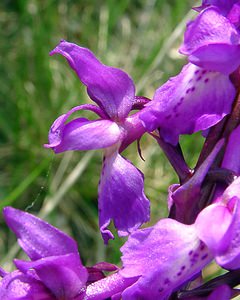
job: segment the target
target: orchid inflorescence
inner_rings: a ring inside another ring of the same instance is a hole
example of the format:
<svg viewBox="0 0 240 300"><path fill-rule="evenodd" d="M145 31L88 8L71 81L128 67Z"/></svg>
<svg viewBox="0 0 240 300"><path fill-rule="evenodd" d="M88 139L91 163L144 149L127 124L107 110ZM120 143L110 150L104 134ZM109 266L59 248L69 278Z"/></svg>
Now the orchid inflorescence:
<svg viewBox="0 0 240 300"><path fill-rule="evenodd" d="M84 150L103 149L103 164L98 191L99 225L104 243L115 238L109 227L112 221L120 237L129 236L122 249L121 267L103 261L91 267L84 267L81 261L76 242L66 234L42 220L28 213L7 206L2 212L7 224L17 237L19 244L30 260L13 260L17 270L9 273L0 268L0 300L31 299L41 300L120 299L172 299L195 300L199 299L222 300L232 299L240 293L236 287L240 282L240 95L240 0L203 0L201 6L193 8L198 12L197 17L187 25L180 53L188 57L188 63L177 76L171 78L156 90L152 100L135 95L135 87L131 78L122 70L102 64L90 50L62 40L50 54L62 54L86 88L88 95L96 104L86 104L75 107L55 120L49 132L49 143L44 146L58 153L73 150ZM150 220L150 203L144 192L144 178L142 173L129 161L121 155L122 151L146 133L150 135L157 141L179 177L179 183L169 187L168 199L169 217L160 220L153 226L140 229L141 225ZM191 170L185 161L179 143L179 136L203 131L205 139L195 170ZM201 270L213 260L225 270L225 274L203 283ZM70 120L72 113L88 109L96 114L96 121L81 117Z"/></svg>

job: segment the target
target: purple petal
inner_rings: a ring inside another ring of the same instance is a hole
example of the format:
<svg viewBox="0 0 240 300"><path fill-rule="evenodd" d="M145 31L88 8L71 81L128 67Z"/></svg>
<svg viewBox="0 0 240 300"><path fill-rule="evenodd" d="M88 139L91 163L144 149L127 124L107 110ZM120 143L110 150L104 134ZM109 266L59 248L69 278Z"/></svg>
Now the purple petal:
<svg viewBox="0 0 240 300"><path fill-rule="evenodd" d="M57 299L73 299L80 300L84 298L88 273L85 267L83 267L80 260L79 255L75 253L65 255L57 256L53 256L46 258L41 259L33 262L27 261L15 260L15 264L19 270L25 273L26 272L31 269L34 269L39 278L50 291L55 295Z"/></svg>
<svg viewBox="0 0 240 300"><path fill-rule="evenodd" d="M117 294L120 293L137 280L137 278L126 278L122 277L119 273L115 273L115 274L109 276L92 284L87 287L86 295L87 295L86 299L89 300L103 300L107 299L112 296Z"/></svg>
<svg viewBox="0 0 240 300"><path fill-rule="evenodd" d="M200 11L205 8L212 5L218 7L221 13L222 14L226 16L229 12L234 4L238 2L240 0L203 0L202 2L202 6L198 7L197 10Z"/></svg>
<svg viewBox="0 0 240 300"><path fill-rule="evenodd" d="M233 25L234 23L234 26L238 29L239 29L240 23L240 1L236 1L239 3L234 4L231 9L227 17L228 17L228 18Z"/></svg>
<svg viewBox="0 0 240 300"><path fill-rule="evenodd" d="M56 137L56 131L51 130L49 134L49 138L50 144L44 146L52 149L56 153L60 153L65 151L74 150L88 150L106 148L111 146L116 143L121 139L122 133L120 127L116 123L109 120L104 120L90 121L80 118L78 118L68 123L60 128L56 129L59 135L58 139L58 143L51 144L52 136Z"/></svg>
<svg viewBox="0 0 240 300"><path fill-rule="evenodd" d="M240 190L240 178L238 178L226 189L219 202L211 205L203 210L199 215L195 223L197 232L200 239L205 243L215 256L217 263L227 269L235 269L240 268L240 238L239 234L240 230L240 200L238 197Z"/></svg>
<svg viewBox="0 0 240 300"><path fill-rule="evenodd" d="M113 220L120 236L125 236L135 230L145 222L149 220L150 215L149 206L149 202L144 193L144 189L143 174L128 161L122 157L116 152L115 152L110 155L106 156L103 166L101 178L99 185L99 220L101 232L105 243L107 243L108 239L113 238L112 234L107 228L109 225L111 220Z"/></svg>
<svg viewBox="0 0 240 300"><path fill-rule="evenodd" d="M218 287L209 295L211 296L208 296L207 300L227 300L231 299L232 295L232 292L229 286L227 285L223 285Z"/></svg>
<svg viewBox="0 0 240 300"><path fill-rule="evenodd" d="M64 41L61 41L57 47L49 55L57 54L61 54L67 59L70 66L77 74L82 83L87 86L88 93L92 100L96 102L109 116L115 120L122 120L127 116L130 111L134 101L135 89L132 79L124 72L116 68L103 65L94 55L90 50L78 46L78 45Z"/></svg>
<svg viewBox="0 0 240 300"><path fill-rule="evenodd" d="M119 140L123 134L120 128L116 123L109 120L102 120L90 121L86 119L82 118L78 118L67 123L66 122L69 117L76 111L84 109L84 105L75 107L66 114L60 116L53 124L49 132L49 144L43 145L47 148L51 148L57 153L58 153L70 150L87 150L105 148L111 146L119 141Z"/></svg>
<svg viewBox="0 0 240 300"><path fill-rule="evenodd" d="M209 206L202 211L197 218L195 223L198 235L201 240L207 245L210 250L214 255L225 252L229 244L230 243L222 243L222 240L228 229L232 221L232 215L229 210L225 205L216 203L218 204L213 204Z"/></svg>
<svg viewBox="0 0 240 300"><path fill-rule="evenodd" d="M72 253L78 253L78 250L76 242L66 234L42 220L28 213L15 209L11 207L6 207L3 211L4 217L7 224L10 228L16 235L18 239L18 243L26 253L32 260L36 260L44 257L62 255Z"/></svg>
<svg viewBox="0 0 240 300"><path fill-rule="evenodd" d="M18 271L14 271L5 276L0 282L0 300L30 300L34 299L49 300L57 300L46 287L39 281L30 276L24 274Z"/></svg>
<svg viewBox="0 0 240 300"><path fill-rule="evenodd" d="M49 134L49 144L43 145L47 148L58 146L61 141L61 133L68 118L74 113L80 110L89 110L95 113L104 119L107 118L102 110L98 107L94 105L88 104L83 105L77 106L73 108L67 113L62 115L55 120L50 129ZM89 121L86 119L82 118L82 121Z"/></svg>
<svg viewBox="0 0 240 300"><path fill-rule="evenodd" d="M178 287L198 273L211 259L211 255L209 254L207 249L197 236L194 225L184 225L172 219L161 219L155 226L137 231L131 235L121 250L123 254L122 258L123 268L120 273L123 277L127 277L141 276L135 284L125 290L123 294L123 299L138 299L137 297L147 300L154 299L168 299L168 296Z"/></svg>
<svg viewBox="0 0 240 300"><path fill-rule="evenodd" d="M224 192L221 197L221 202L229 206L230 210L233 211L235 204L231 207L230 206L231 202L230 200L235 197L240 195L240 177L237 177L228 187Z"/></svg>
<svg viewBox="0 0 240 300"><path fill-rule="evenodd" d="M216 258L217 263L223 267L227 269L236 269L240 268L240 234L239 236L240 228L240 199L236 197L234 200L236 200L232 218L232 221L228 229L225 234L224 238L222 239L221 243L228 246L227 250L223 253L220 253Z"/></svg>
<svg viewBox="0 0 240 300"><path fill-rule="evenodd" d="M205 130L219 122L223 117L231 111L231 107L236 93L235 89L230 81L228 76L215 72L209 72L192 64L187 64L182 70L180 74L172 78L156 91L152 102L144 109L140 112L140 118L148 131L153 131L160 126L160 133L166 142L176 145L180 134L191 134L200 130Z"/></svg>
<svg viewBox="0 0 240 300"><path fill-rule="evenodd" d="M183 46L180 48L180 52L189 56L189 60L190 62L208 70L221 72L225 74L230 74L240 65L240 36L232 23L226 18L222 16L216 8L210 7L203 12L193 21L188 24L187 29L185 33Z"/></svg>
<svg viewBox="0 0 240 300"><path fill-rule="evenodd" d="M235 129L233 130L228 140L222 164L222 166L220 167L228 169L234 172L239 175L240 175L240 161L239 157L240 149L240 125Z"/></svg>

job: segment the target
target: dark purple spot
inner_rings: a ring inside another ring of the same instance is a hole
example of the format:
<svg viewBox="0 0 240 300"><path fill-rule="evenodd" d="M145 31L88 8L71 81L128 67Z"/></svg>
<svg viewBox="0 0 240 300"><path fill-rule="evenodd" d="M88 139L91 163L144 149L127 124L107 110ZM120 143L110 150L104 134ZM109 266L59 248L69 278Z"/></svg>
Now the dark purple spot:
<svg viewBox="0 0 240 300"><path fill-rule="evenodd" d="M196 74L200 73L199 72L199 70L197 70L193 73Z"/></svg>
<svg viewBox="0 0 240 300"><path fill-rule="evenodd" d="M202 75L206 74L207 72L208 71L204 70L202 71Z"/></svg>
<svg viewBox="0 0 240 300"><path fill-rule="evenodd" d="M206 254L202 256L201 259L202 260L206 259L208 256L208 254Z"/></svg>
<svg viewBox="0 0 240 300"><path fill-rule="evenodd" d="M201 242L200 249L201 251L205 249L205 245L202 243Z"/></svg>
<svg viewBox="0 0 240 300"><path fill-rule="evenodd" d="M202 78L202 76L199 76L197 79L197 81L200 81Z"/></svg>
<svg viewBox="0 0 240 300"><path fill-rule="evenodd" d="M193 257L196 258L200 255L198 253L194 253Z"/></svg>
<svg viewBox="0 0 240 300"><path fill-rule="evenodd" d="M179 113L177 113L176 112L175 117L179 117Z"/></svg>
<svg viewBox="0 0 240 300"><path fill-rule="evenodd" d="M191 92L194 92L195 91L195 87L192 87L191 90Z"/></svg>
<svg viewBox="0 0 240 300"><path fill-rule="evenodd" d="M166 278L164 281L165 286L166 285L170 284L170 282L169 278Z"/></svg>
<svg viewBox="0 0 240 300"><path fill-rule="evenodd" d="M181 105L181 101L179 101L178 103L177 101L176 108L180 106Z"/></svg>
<svg viewBox="0 0 240 300"><path fill-rule="evenodd" d="M177 276L181 276L181 274L183 273L179 272L178 271Z"/></svg>
<svg viewBox="0 0 240 300"><path fill-rule="evenodd" d="M182 266L181 268L182 272L186 267L187 266Z"/></svg>
<svg viewBox="0 0 240 300"><path fill-rule="evenodd" d="M190 88L186 90L186 94L187 94L192 90Z"/></svg>
<svg viewBox="0 0 240 300"><path fill-rule="evenodd" d="M187 82L190 83L191 83L193 79L191 79Z"/></svg>
<svg viewBox="0 0 240 300"><path fill-rule="evenodd" d="M181 97L180 100L179 104L180 103L182 103L184 99L184 97Z"/></svg>
<svg viewBox="0 0 240 300"><path fill-rule="evenodd" d="M171 115L168 115L164 118L169 119L171 118Z"/></svg>
<svg viewBox="0 0 240 300"><path fill-rule="evenodd" d="M159 289L158 289L159 294L160 293L164 290L161 286Z"/></svg>
<svg viewBox="0 0 240 300"><path fill-rule="evenodd" d="M190 257L193 253L193 250L191 250L188 254Z"/></svg>
<svg viewBox="0 0 240 300"><path fill-rule="evenodd" d="M206 78L204 81L206 84L209 80L209 78Z"/></svg>

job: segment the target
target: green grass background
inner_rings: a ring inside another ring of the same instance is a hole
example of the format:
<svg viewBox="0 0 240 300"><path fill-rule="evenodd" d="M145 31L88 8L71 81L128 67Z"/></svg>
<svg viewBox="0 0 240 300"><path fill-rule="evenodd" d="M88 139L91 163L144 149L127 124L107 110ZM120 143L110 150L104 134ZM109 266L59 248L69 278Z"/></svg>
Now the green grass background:
<svg viewBox="0 0 240 300"><path fill-rule="evenodd" d="M56 155L42 146L47 140L49 127L57 117L74 106L90 101L83 86L63 58L59 56L49 57L49 53L62 38L89 48L106 64L121 68L131 75L137 87L137 95L143 95L151 98L155 90L170 77L177 74L185 62L185 58L178 54L178 48L183 38L186 21L196 14L189 9L197 2L177 0L126 0L88 1L22 0L4 1L0 2L0 160L0 208L9 205L37 214L74 237L77 241L83 262L90 265L102 260L118 264L120 255L119 246L124 242L118 238L110 242L108 247L104 246L98 230L97 188L101 167L102 151L88 152L72 152ZM169 184L177 182L177 178L158 146L150 136L144 136L141 144L145 163L138 157L135 143L123 154L145 173L145 191L151 202L151 224L167 215L166 204L167 189ZM18 252L15 236L7 229L1 215L0 220L0 265L9 268L9 263ZM180 138L188 163L193 167L202 142L200 133L193 136Z"/></svg>

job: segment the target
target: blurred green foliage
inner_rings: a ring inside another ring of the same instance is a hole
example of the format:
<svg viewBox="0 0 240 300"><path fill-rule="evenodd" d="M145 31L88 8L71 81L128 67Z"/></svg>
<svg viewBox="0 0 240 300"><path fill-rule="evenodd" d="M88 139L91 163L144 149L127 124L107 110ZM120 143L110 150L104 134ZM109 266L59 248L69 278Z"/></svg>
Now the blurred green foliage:
<svg viewBox="0 0 240 300"><path fill-rule="evenodd" d="M195 1L169 0L136 0L132 1L122 0L117 1L111 0L104 1L58 0L3 0L0 4L0 137L0 206L10 205L42 215L47 220L71 235L77 240L83 261L89 265L93 264L98 260L106 259L110 262L118 263L120 254L119 250L122 240L111 241L109 247L104 246L98 231L97 202L97 188L101 167L101 151L95 152L91 156L78 152L55 155L49 150L43 148L51 124L60 115L74 106L89 101L84 88L62 57L49 57L48 53L56 46L60 39L65 39L89 48L105 63L123 69L131 75L136 84L138 95L144 95L151 98L156 88L170 77L177 74L185 62L185 58L178 54L177 50L182 40L186 22L195 12L189 13L190 8L194 5ZM152 223L162 217L167 215L166 204L167 189L170 183L177 182L176 176L159 148L151 137L145 135L141 143L142 152L146 161L144 162L137 156L135 143L124 153L134 164L144 172L146 192L152 203ZM0 226L0 250L2 262L16 253L14 246L15 237L9 233L1 217ZM180 139L189 165L194 166L202 141L201 136L199 134L189 137Z"/></svg>

